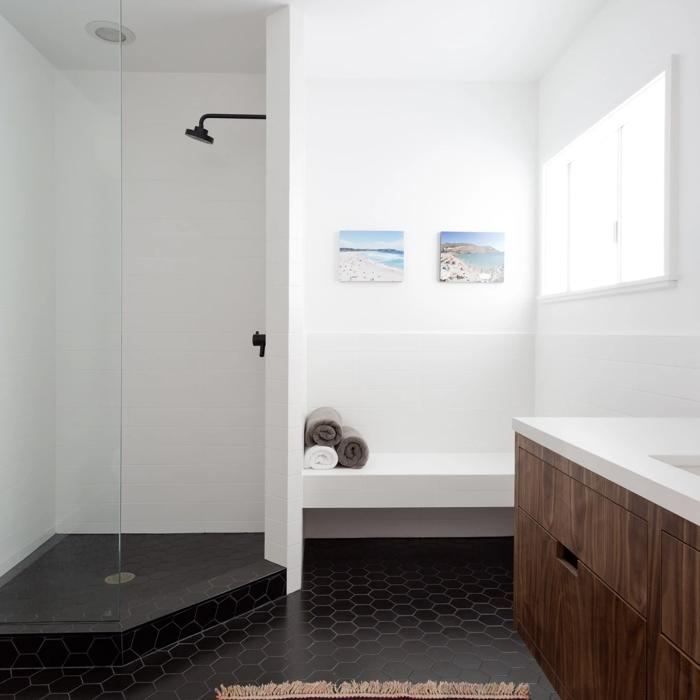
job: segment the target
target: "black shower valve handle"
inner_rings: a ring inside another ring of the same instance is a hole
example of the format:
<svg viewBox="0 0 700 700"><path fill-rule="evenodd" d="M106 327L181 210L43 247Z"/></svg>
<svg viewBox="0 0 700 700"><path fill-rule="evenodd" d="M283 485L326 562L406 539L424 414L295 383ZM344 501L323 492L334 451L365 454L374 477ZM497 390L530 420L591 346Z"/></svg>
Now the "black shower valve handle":
<svg viewBox="0 0 700 700"><path fill-rule="evenodd" d="M259 357L265 357L266 339L266 335L256 330L252 337L252 346L260 348Z"/></svg>

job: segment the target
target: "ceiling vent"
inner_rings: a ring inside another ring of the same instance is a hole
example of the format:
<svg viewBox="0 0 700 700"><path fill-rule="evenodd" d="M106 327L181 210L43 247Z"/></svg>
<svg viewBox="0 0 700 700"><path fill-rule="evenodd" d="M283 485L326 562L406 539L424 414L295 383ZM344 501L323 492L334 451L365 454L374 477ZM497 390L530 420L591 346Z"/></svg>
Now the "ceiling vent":
<svg viewBox="0 0 700 700"><path fill-rule="evenodd" d="M92 36L102 42L113 44L128 44L135 42L135 34L127 27L111 21L95 21L86 24L86 31Z"/></svg>

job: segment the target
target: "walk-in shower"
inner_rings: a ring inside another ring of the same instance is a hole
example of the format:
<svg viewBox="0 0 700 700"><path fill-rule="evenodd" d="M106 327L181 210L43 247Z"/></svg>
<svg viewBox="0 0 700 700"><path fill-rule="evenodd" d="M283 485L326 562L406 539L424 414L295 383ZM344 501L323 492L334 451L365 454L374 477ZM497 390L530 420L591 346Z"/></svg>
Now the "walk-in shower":
<svg viewBox="0 0 700 700"><path fill-rule="evenodd" d="M121 570L120 506L122 409L121 166L121 42L97 41L85 26L120 28L120 0L78 0L68 4L42 0L0 0L0 82L3 86L0 121L9 131L30 130L31 142L6 139L0 160L0 277L2 284L0 364L15 378L0 391L0 626L116 622L120 616L120 587L107 585L104 578Z"/></svg>
<svg viewBox="0 0 700 700"><path fill-rule="evenodd" d="M200 118L199 122L194 128L185 130L185 134L189 137L193 139L210 145L214 143L214 138L210 136L208 131L204 126L205 120L210 119L254 120L265 120L267 115L261 114L238 114L216 113L206 113Z"/></svg>
<svg viewBox="0 0 700 700"><path fill-rule="evenodd" d="M200 51L172 53L165 63L160 19L151 4L126 0L0 0L0 122L12 132L32 131L31 143L6 140L0 150L0 641L0 666L113 665L239 613L284 591L284 570L264 559L264 365L250 347L250 329L264 325L265 129L231 128L212 151L191 148L179 134L193 103L233 100L251 114L204 114L188 135L211 144L206 119L265 120L265 75L201 69ZM172 20L199 11L188 0L171 0ZM183 20L179 31L187 38L192 24ZM80 635L101 635L96 644Z"/></svg>

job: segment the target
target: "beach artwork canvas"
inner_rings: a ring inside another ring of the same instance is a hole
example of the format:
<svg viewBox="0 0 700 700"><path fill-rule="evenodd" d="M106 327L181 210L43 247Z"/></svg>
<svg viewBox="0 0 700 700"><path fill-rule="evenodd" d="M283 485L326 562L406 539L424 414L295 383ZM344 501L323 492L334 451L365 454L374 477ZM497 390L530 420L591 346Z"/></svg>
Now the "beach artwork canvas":
<svg viewBox="0 0 700 700"><path fill-rule="evenodd" d="M502 283L504 278L505 235L501 233L459 232L440 232L440 281L447 282L490 283Z"/></svg>
<svg viewBox="0 0 700 700"><path fill-rule="evenodd" d="M339 280L346 282L399 282L403 281L404 263L404 235L402 231L340 231L339 240Z"/></svg>

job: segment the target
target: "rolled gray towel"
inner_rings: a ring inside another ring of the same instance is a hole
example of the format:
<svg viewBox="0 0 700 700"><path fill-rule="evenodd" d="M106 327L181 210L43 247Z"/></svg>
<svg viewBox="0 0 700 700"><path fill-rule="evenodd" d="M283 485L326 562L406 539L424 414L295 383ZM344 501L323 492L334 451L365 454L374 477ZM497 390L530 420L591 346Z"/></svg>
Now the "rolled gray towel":
<svg viewBox="0 0 700 700"><path fill-rule="evenodd" d="M342 426L342 438L336 449L339 457L339 464L344 467L355 468L363 467L367 463L369 455L369 450L366 442L357 430L349 426Z"/></svg>
<svg viewBox="0 0 700 700"><path fill-rule="evenodd" d="M342 420L340 414L334 409L330 407L320 407L311 412L307 418L305 429L305 446L318 445L334 447L339 444L342 436Z"/></svg>

